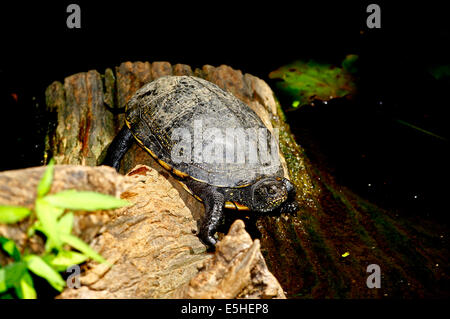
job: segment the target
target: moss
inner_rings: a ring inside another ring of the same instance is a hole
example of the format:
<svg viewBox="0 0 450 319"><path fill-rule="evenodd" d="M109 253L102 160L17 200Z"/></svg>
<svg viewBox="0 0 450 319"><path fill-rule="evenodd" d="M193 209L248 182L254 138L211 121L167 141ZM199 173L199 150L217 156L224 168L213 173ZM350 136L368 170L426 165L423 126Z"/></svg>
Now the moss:
<svg viewBox="0 0 450 319"><path fill-rule="evenodd" d="M369 247L373 246L375 243L366 230L360 223L359 221L361 218L359 215L359 213L346 197L341 193L338 192L332 187L326 183L323 183L328 190L333 196L333 198L340 202L344 204L347 210L348 214L351 219L354 231L358 234L360 239Z"/></svg>
<svg viewBox="0 0 450 319"><path fill-rule="evenodd" d="M395 253L396 258L400 259L401 261L407 268L416 273L416 276L419 276L426 280L431 280L432 274L425 266L427 262L426 258L419 253L418 253L414 244L402 230L395 226L395 222L386 215L382 213L379 209L368 203L361 201L360 205L371 217L380 235L382 235L389 244L389 248Z"/></svg>
<svg viewBox="0 0 450 319"><path fill-rule="evenodd" d="M306 233L306 238L300 238L294 225L286 225L288 231L290 243L296 256L290 256L290 258L300 259L303 264L300 270L303 282L307 284L300 288L302 289L290 293L292 297L316 297L317 291L319 291L320 297L330 297L329 293L331 292L331 297L344 297L348 291L341 277L339 270L336 266L336 262L331 254L329 246L324 239L326 237L321 233L319 221L314 215L319 211L316 201L318 197L314 184L309 173L305 162L306 156L303 149L296 143L288 125L285 121L286 118L278 101L276 99L278 116L273 119L272 124L279 129L279 137L280 149L285 158L289 174L291 180L297 188L297 199L302 208L297 218L301 219L304 230ZM324 283L327 287L321 287ZM312 259L318 260L314 263ZM322 274L319 279L319 274Z"/></svg>
<svg viewBox="0 0 450 319"><path fill-rule="evenodd" d="M285 116L278 101L276 100L278 115L272 119L273 126L279 128L279 143L280 149L284 156L289 174L291 180L297 188L297 199L301 206L312 208L315 206L315 198L317 198L314 185L307 170L305 160L306 156L303 149L296 143L288 125L284 120Z"/></svg>

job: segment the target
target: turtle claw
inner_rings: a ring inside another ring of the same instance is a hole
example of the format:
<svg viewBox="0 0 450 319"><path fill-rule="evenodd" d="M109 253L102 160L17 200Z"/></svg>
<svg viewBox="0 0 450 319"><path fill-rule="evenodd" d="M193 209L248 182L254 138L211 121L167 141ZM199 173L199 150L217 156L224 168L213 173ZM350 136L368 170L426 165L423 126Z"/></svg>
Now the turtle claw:
<svg viewBox="0 0 450 319"><path fill-rule="evenodd" d="M212 236L208 234L204 234L200 233L199 237L203 243L204 244L207 246L207 250L210 251L214 251L215 249L215 245L217 244L217 240Z"/></svg>
<svg viewBox="0 0 450 319"><path fill-rule="evenodd" d="M281 213L292 214L296 213L299 209L300 208L298 203L294 199L294 201L289 202L282 206L281 209Z"/></svg>

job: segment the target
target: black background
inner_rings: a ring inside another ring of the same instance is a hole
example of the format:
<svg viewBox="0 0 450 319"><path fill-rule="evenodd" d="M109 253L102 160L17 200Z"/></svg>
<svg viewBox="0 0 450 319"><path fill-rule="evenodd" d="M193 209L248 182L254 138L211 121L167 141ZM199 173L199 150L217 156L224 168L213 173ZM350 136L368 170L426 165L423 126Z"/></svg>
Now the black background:
<svg viewBox="0 0 450 319"><path fill-rule="evenodd" d="M16 89L41 89L53 81L77 72L114 66L126 60L165 61L190 64L194 66L227 64L265 78L270 71L294 59L305 58L323 59L329 62L340 62L346 54L353 53L365 55L368 70L376 77L388 70L397 77L401 68L405 75L418 74L419 67L431 61L437 63L448 60L449 20L444 6L429 2L425 4L376 2L382 7L382 29L368 29L365 22L368 15L366 8L370 2L364 1L325 2L321 1L210 1L206 2L190 1L125 1L119 2L94 1L50 1L31 2L15 1L1 5L1 69L8 77L2 85ZM81 29L68 29L66 25L66 7L71 2L79 3L81 10ZM384 77L385 85L395 83L399 86L400 79ZM398 92L405 95L411 92Z"/></svg>

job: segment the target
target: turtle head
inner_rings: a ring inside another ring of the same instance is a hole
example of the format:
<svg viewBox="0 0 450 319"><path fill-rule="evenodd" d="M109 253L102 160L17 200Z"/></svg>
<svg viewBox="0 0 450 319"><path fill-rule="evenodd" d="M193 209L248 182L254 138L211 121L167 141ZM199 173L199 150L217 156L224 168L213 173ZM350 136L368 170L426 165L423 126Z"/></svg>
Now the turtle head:
<svg viewBox="0 0 450 319"><path fill-rule="evenodd" d="M278 208L288 199L289 195L289 190L284 180L280 178L267 177L258 181L251 186L252 210L263 213L269 212L274 210Z"/></svg>

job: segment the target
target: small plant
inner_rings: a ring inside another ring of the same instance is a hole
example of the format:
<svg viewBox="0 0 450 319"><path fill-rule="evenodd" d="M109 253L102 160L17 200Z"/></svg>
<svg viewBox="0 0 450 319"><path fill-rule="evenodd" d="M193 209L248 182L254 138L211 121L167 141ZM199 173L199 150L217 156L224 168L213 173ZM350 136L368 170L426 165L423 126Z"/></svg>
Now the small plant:
<svg viewBox="0 0 450 319"><path fill-rule="evenodd" d="M13 240L0 236L0 248L14 260L4 267L0 267L0 298L13 298L12 290L18 298L29 299L35 299L37 295L30 272L45 279L50 285L58 291L62 291L66 284L59 272L65 271L68 267L82 263L90 258L101 263L106 262L104 258L97 253L87 244L77 237L71 234L74 220L74 210L92 211L118 208L129 205L127 201L103 194L93 192L69 190L49 195L49 191L53 180L54 162L52 158L38 185L37 190L37 196L33 210L24 207L10 206L0 206L0 223L16 223L28 218L35 220L29 229L26 236L31 237L35 235L36 231L45 235L45 252L41 255L27 253L21 254ZM79 251L72 251L70 247Z"/></svg>

